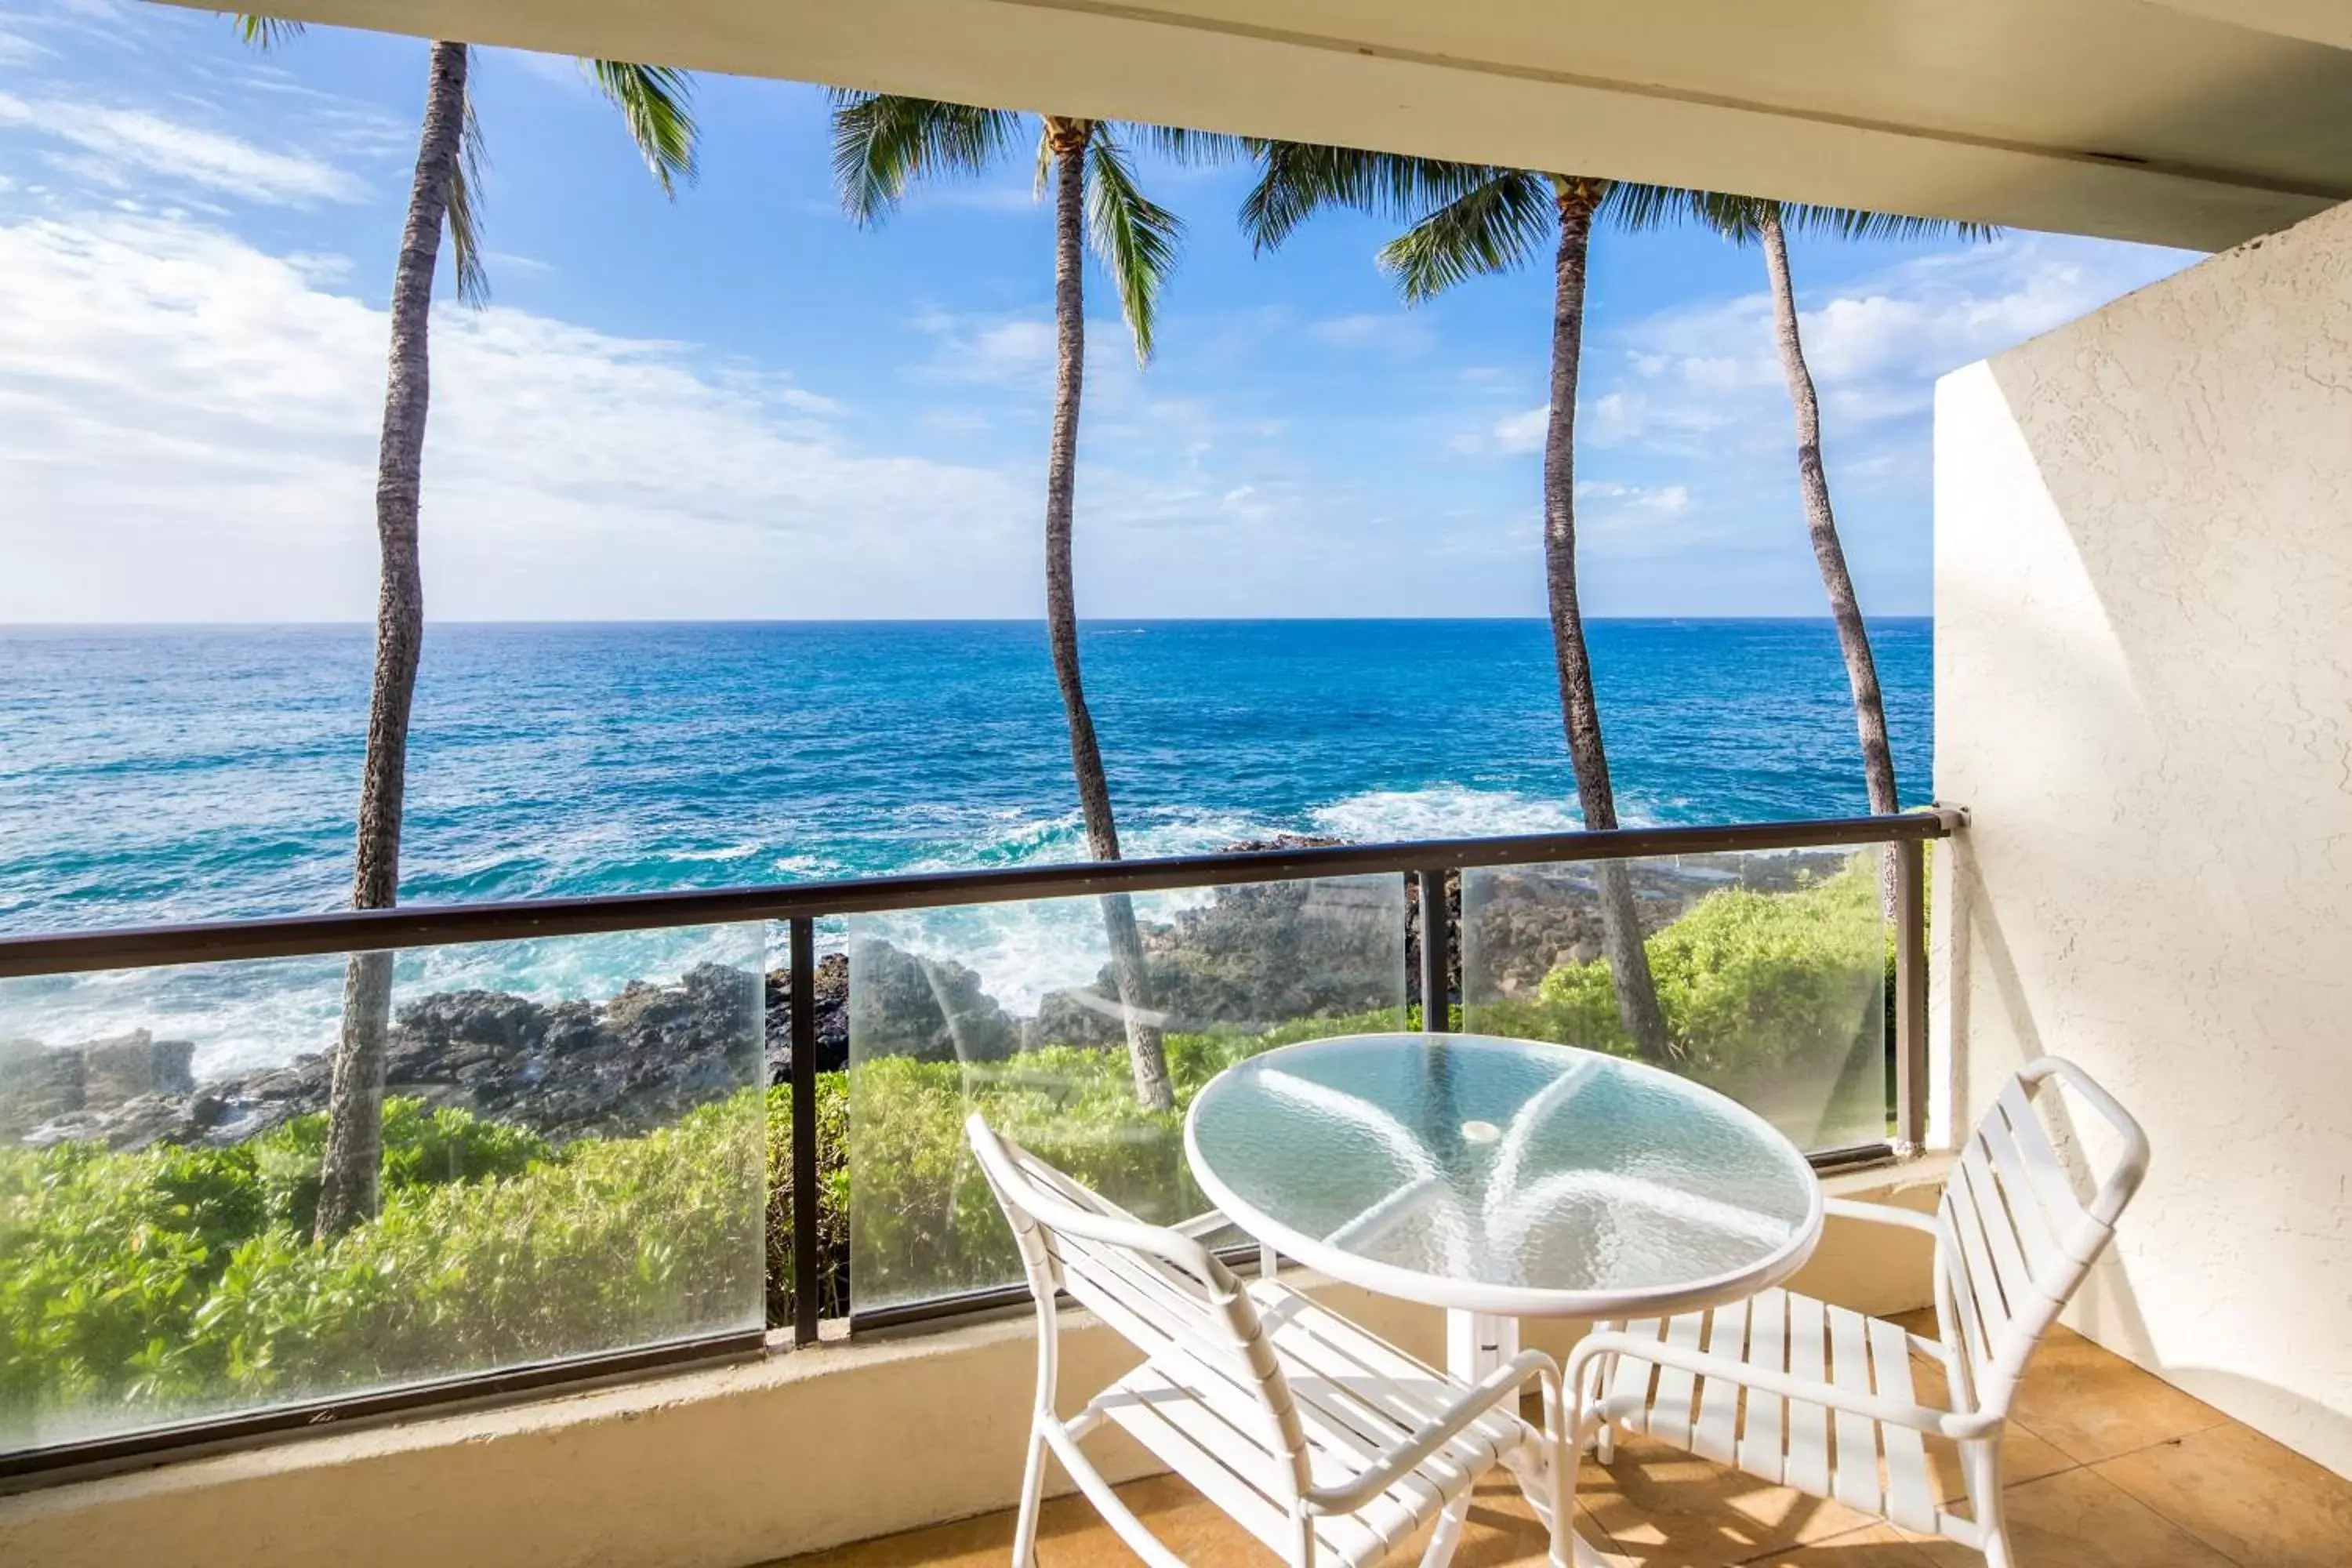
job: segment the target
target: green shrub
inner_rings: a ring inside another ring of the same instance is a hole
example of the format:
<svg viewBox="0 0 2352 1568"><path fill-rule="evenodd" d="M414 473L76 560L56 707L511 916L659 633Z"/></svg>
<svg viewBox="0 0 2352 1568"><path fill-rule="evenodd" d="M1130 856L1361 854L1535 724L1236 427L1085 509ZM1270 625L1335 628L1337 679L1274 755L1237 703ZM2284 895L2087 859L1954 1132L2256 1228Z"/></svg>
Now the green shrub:
<svg viewBox="0 0 2352 1568"><path fill-rule="evenodd" d="M1712 893L1645 942L1678 1071L1740 1100L1806 1148L1836 1147L1883 1137L1886 1131L1886 1026L1882 999L1893 952L1879 910L1874 853L1865 851L1832 876L1789 892L1767 893L1735 887ZM1632 1058L1632 1044L1619 1023L1610 967L1604 959L1560 965L1545 977L1534 997L1477 1005L1473 1020L1481 1031L1560 1041Z"/></svg>
<svg viewBox="0 0 2352 1568"><path fill-rule="evenodd" d="M1302 1019L1257 1036L1173 1034L1163 1041L1177 1103L1173 1112L1152 1112L1138 1105L1124 1049L1055 1046L1031 1048L1001 1061L966 1066L885 1057L861 1062L850 1076L849 1123L856 1144L856 1195L850 1245L856 1300L868 1307L1015 1282L1021 1271L1012 1235L964 1145L963 1120L976 1110L1002 1132L1144 1219L1163 1223L1187 1217L1208 1207L1187 1166L1181 1138L1184 1110L1207 1081L1237 1060L1282 1045L1346 1034L1394 1030L1401 1022L1393 1009L1349 1016Z"/></svg>
<svg viewBox="0 0 2352 1568"><path fill-rule="evenodd" d="M746 1092L638 1139L583 1141L555 1152L530 1133L400 1100L387 1102L384 1201L379 1217L323 1246L310 1241L299 1161L320 1136L314 1117L236 1148L110 1152L79 1145L0 1152L0 1447L117 1426L127 1405L147 1421L327 1394L739 1327L759 1291L758 1096Z"/></svg>
<svg viewBox="0 0 2352 1568"><path fill-rule="evenodd" d="M385 1194L428 1185L518 1174L553 1154L550 1145L527 1129L484 1120L457 1108L435 1108L417 1099L393 1098L384 1102L380 1184ZM300 1117L253 1142L270 1220L307 1235L314 1226L328 1118L320 1114Z"/></svg>

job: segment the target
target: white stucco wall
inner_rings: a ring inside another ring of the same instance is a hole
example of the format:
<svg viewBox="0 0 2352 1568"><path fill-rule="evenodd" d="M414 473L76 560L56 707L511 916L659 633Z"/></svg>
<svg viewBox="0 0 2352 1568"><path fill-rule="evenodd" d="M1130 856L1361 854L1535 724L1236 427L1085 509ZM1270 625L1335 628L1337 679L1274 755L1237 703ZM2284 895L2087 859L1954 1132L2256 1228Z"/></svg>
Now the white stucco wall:
<svg viewBox="0 0 2352 1568"><path fill-rule="evenodd" d="M1944 379L1936 407L1937 789L1973 819L1937 889L1951 984L1939 1024L1957 1066L1955 1115L1969 1120L2010 1069L2044 1050L2074 1058L2143 1120L2156 1152L2150 1175L2077 1325L2105 1344L2341 1472L2352 1475L2352 206L2211 259L2052 333Z"/></svg>

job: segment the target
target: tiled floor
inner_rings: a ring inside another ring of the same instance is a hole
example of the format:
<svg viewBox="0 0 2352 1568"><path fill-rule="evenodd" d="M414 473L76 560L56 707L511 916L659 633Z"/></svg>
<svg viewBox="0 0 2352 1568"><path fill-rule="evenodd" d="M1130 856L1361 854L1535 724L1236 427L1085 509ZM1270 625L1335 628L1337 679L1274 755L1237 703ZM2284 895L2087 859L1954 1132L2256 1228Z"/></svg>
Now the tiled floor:
<svg viewBox="0 0 2352 1568"><path fill-rule="evenodd" d="M2079 1337L2060 1330L2042 1348L2019 1398L2004 1450L2007 1511L2021 1568L2352 1568L2352 1485ZM1612 1467L1584 1466L1580 1500L1581 1533L1633 1568L1927 1568L1982 1563L1975 1551L1878 1526L1834 1503L1817 1501L1654 1444L1622 1441ZM794 1559L790 1568L1008 1568L1013 1516L1004 1512ZM1161 1477L1124 1487L1121 1494L1171 1549L1193 1568L1269 1568L1276 1560L1182 1484ZM1540 1568L1544 1535L1510 1483L1499 1480L1482 1489L1454 1561L1458 1568ZM1084 1501L1073 1496L1045 1505L1039 1568L1127 1568L1136 1561ZM1953 1455L1939 1456L1951 1495L1960 1492ZM1400 1551L1390 1562L1411 1568L1418 1550Z"/></svg>

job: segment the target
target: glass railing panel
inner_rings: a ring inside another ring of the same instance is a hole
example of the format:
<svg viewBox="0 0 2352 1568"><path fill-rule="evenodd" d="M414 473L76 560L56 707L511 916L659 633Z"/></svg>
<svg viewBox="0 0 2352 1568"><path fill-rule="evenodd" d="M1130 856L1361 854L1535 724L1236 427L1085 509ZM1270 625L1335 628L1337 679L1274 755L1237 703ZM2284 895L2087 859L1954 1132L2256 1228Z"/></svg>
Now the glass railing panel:
<svg viewBox="0 0 2352 1568"><path fill-rule="evenodd" d="M1551 1040L1648 1059L1717 1089L1757 1110L1809 1152L1873 1143L1887 1137L1890 1083L1886 1002L1891 950L1881 902L1879 848L1768 851L1466 870L1461 882L1465 1026L1473 1031ZM1643 1028L1649 1014L1619 984L1612 942L1638 927L1662 1027Z"/></svg>
<svg viewBox="0 0 2352 1568"><path fill-rule="evenodd" d="M17 1451L759 1328L762 1321L763 1099L761 926L747 925L431 948L390 954L379 1158L342 1167L377 1178L374 1209L320 1237L318 1223L348 965L339 958L234 963L0 982L0 1451Z"/></svg>
<svg viewBox="0 0 2352 1568"><path fill-rule="evenodd" d="M1012 1237L964 1144L962 1121L976 1109L1003 1131L1143 1218L1170 1223L1206 1208L1185 1167L1181 1112L1202 1086L1231 1061L1300 1038L1403 1026L1405 905L1401 877L1381 875L1243 886L1192 892L1030 901L855 919L848 935L852 1301L861 1313L1020 1281Z"/></svg>

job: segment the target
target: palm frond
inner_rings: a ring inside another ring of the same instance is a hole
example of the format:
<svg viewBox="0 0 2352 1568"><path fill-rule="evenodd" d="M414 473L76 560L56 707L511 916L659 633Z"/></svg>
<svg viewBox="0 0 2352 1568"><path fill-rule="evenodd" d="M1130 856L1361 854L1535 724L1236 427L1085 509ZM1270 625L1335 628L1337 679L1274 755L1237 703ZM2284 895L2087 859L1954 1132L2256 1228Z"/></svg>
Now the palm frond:
<svg viewBox="0 0 2352 1568"><path fill-rule="evenodd" d="M1760 236L1765 216L1774 205L1768 199L1706 191L1691 192L1690 216L1738 247L1756 242Z"/></svg>
<svg viewBox="0 0 2352 1568"><path fill-rule="evenodd" d="M1087 144L1085 187L1086 208L1090 244L1112 275L1133 340L1139 362L1148 362L1151 354L1156 301L1159 290L1173 268L1181 245L1183 225L1175 214L1146 198L1136 185L1125 154L1107 126L1097 124Z"/></svg>
<svg viewBox="0 0 2352 1568"><path fill-rule="evenodd" d="M1613 181L1602 200L1595 217L1629 231L1654 229L1687 219L1706 217L1706 194L1685 188Z"/></svg>
<svg viewBox="0 0 2352 1568"><path fill-rule="evenodd" d="M458 154L451 170L446 195L446 217L458 297L463 303L480 309L488 303L489 285L484 263L481 238L483 177L488 163L486 141L476 108L469 74L462 116Z"/></svg>
<svg viewBox="0 0 2352 1568"><path fill-rule="evenodd" d="M1765 217L1776 211L1784 230L1814 233L1849 240L1906 240L1949 237L1975 243L1998 239L2002 232L1998 226L1958 220L1931 219L1853 208L1778 202L1772 199L1707 192L1690 192L1692 215L1738 246L1759 240Z"/></svg>
<svg viewBox="0 0 2352 1568"><path fill-rule="evenodd" d="M1545 239L1557 217L1549 184L1540 176L1520 170L1490 170L1486 180L1426 216L1379 251L1379 264L1395 278L1408 303L1423 302L1473 275L1506 272L1525 261Z"/></svg>
<svg viewBox="0 0 2352 1568"><path fill-rule="evenodd" d="M1312 143L1255 141L1246 144L1260 163L1260 177L1242 203L1239 223L1257 251L1276 247L1318 210L1335 206L1350 207L1376 216L1413 222L1435 206L1456 201L1507 172L1496 167Z"/></svg>
<svg viewBox="0 0 2352 1568"><path fill-rule="evenodd" d="M1858 209L1802 204L1779 203L1779 210L1784 229L1821 234L1849 240L1908 240L1948 237L1971 242L1987 242L1999 238L2003 231L1996 226L1962 220L1929 218Z"/></svg>
<svg viewBox="0 0 2352 1568"><path fill-rule="evenodd" d="M235 14L231 20L241 40L264 52L301 34L305 26L301 22L253 14Z"/></svg>
<svg viewBox="0 0 2352 1568"><path fill-rule="evenodd" d="M690 108L691 86L688 77L675 68L584 58L581 67L621 114L646 165L667 195L674 196L679 180L690 184L697 178L698 132Z"/></svg>
<svg viewBox="0 0 2352 1568"><path fill-rule="evenodd" d="M1180 164L1200 166L1234 162L1252 154L1258 144L1256 140L1226 133L1138 122L1127 122L1127 130L1161 156Z"/></svg>
<svg viewBox="0 0 2352 1568"><path fill-rule="evenodd" d="M909 184L936 174L977 174L1009 145L1020 121L1017 113L930 100L839 89L833 93L833 167L846 212L859 225L877 224L898 204Z"/></svg>

